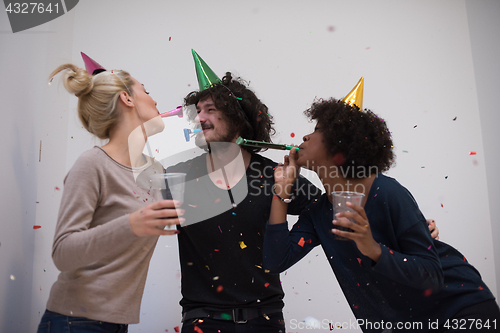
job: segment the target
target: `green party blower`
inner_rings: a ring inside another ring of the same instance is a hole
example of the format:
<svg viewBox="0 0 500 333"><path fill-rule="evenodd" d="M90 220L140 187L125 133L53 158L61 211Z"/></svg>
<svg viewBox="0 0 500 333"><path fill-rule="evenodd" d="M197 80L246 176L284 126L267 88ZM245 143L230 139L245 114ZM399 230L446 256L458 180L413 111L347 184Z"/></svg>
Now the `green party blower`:
<svg viewBox="0 0 500 333"><path fill-rule="evenodd" d="M241 145L252 147L271 149L285 150L289 150L294 149L299 150L299 148L291 145L281 144L270 143L266 142L258 141L243 139L242 137L238 137L237 141L236 139L236 144Z"/></svg>

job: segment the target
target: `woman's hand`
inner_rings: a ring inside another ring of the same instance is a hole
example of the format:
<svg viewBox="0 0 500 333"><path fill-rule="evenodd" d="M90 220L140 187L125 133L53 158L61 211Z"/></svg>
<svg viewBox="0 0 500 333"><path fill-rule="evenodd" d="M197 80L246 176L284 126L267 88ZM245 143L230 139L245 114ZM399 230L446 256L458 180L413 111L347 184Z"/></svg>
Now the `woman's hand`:
<svg viewBox="0 0 500 333"><path fill-rule="evenodd" d="M366 214L363 208L348 201L346 205L356 212L342 212L336 214L336 220L333 221L333 224L339 226L346 227L353 230L353 232L342 231L334 228L331 232L337 235L354 241L361 253L376 262L378 261L381 255L381 246L374 240ZM348 220L352 218L355 222Z"/></svg>
<svg viewBox="0 0 500 333"><path fill-rule="evenodd" d="M431 233L432 238L436 240L439 240L439 230L434 219L426 219L429 229L429 230Z"/></svg>
<svg viewBox="0 0 500 333"><path fill-rule="evenodd" d="M161 200L148 205L134 212L129 215L129 222L134 233L140 237L154 235L169 235L178 234L179 230L163 230L166 225L177 225L183 223L185 219L177 216L185 214L183 209L175 209L182 203L172 200Z"/></svg>
<svg viewBox="0 0 500 333"><path fill-rule="evenodd" d="M289 198L291 195L291 189L300 172L300 167L298 167L296 163L297 157L297 149L291 149L289 155L284 157L284 163L279 163L274 173L275 183L275 193L282 198Z"/></svg>

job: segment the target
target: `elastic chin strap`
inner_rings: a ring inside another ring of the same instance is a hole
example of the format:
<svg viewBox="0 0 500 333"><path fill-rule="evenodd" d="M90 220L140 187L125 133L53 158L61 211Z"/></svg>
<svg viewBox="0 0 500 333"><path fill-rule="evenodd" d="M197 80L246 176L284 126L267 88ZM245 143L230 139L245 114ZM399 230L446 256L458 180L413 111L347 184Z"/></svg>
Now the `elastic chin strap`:
<svg viewBox="0 0 500 333"><path fill-rule="evenodd" d="M153 159L153 156L151 148L149 144L149 142L146 130L144 125L144 121L141 116L138 110L137 105L135 105L135 109L141 123L141 128L143 133L146 137L146 146L148 150L149 157ZM130 97L133 98L133 96L129 88L125 83L122 78L115 73L114 70L109 71L117 77L118 77L128 91ZM95 69L94 74L95 72L100 69Z"/></svg>

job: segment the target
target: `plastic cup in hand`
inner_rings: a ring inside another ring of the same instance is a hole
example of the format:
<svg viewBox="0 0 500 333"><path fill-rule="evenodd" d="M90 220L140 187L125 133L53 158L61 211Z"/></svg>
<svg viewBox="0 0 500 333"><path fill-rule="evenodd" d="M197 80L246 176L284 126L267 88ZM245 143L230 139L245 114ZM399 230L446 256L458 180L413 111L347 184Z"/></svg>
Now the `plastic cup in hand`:
<svg viewBox="0 0 500 333"><path fill-rule="evenodd" d="M184 199L185 181L186 173L164 173L160 174L155 174L151 176L151 186L153 189L160 190L162 194L163 199L170 200L175 200L182 203ZM168 225L167 228L171 229L175 228L175 225ZM181 206L176 204L176 209Z"/></svg>
<svg viewBox="0 0 500 333"><path fill-rule="evenodd" d="M348 202L361 206L365 195L361 193L354 192L348 191L332 191L333 213L333 218L336 219L336 214L342 212L356 212L345 204ZM348 228L340 226L334 225L332 227L343 231L352 232L352 230ZM335 234L335 239L340 240L350 240L346 238L339 236ZM349 219L351 222L356 223L355 219Z"/></svg>

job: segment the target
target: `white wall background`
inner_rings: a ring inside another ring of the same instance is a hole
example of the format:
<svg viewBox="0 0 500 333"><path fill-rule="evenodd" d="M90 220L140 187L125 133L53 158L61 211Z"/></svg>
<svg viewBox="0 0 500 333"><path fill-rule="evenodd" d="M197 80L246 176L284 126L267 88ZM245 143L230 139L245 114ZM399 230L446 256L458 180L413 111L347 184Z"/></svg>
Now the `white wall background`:
<svg viewBox="0 0 500 333"><path fill-rule="evenodd" d="M500 2L496 0L414 0L410 1L378 0L289 2L285 1L152 1L84 0L63 17L24 32L12 34L5 11L0 13L0 93L3 119L0 123L2 196L0 226L0 332L34 332L44 310L50 288L58 273L51 260L51 248L64 176L81 153L99 142L83 131L76 117L76 99L67 93L57 79L51 86L47 85L48 74L59 64L71 62L84 66L78 52L83 51L108 69L125 69L145 85L163 112L175 108L187 93L198 88L190 49L194 48L219 76L230 70L245 78L275 116L278 133L274 142L298 143L312 128L301 113L316 97L343 97L361 76L365 77L364 105L385 118L394 136L398 164L390 173L413 192L425 215L438 221L442 240L458 248L479 271L496 296L500 286L500 245L494 242L500 235L498 223L500 193L498 133L499 114L495 108L499 89L500 27ZM317 249L281 276L285 292L287 332L306 332L292 326L307 317L344 322L354 318L321 250ZM172 332L180 323L179 269L176 238L166 237L160 240L152 260L141 312L141 323L130 327L130 332ZM167 118L165 132L150 140L158 159L193 146L184 142L182 131L187 125L184 119ZM283 159L283 152L264 153L275 160Z"/></svg>

